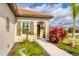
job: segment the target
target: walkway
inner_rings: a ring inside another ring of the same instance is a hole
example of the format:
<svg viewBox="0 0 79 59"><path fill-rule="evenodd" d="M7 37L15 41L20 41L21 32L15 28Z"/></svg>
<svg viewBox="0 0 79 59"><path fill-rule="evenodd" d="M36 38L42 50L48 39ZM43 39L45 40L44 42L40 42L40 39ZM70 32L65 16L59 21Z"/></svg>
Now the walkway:
<svg viewBox="0 0 79 59"><path fill-rule="evenodd" d="M50 54L48 55L55 56L73 56L68 53L60 49L53 44L48 42L44 39L40 39L36 40L48 53Z"/></svg>

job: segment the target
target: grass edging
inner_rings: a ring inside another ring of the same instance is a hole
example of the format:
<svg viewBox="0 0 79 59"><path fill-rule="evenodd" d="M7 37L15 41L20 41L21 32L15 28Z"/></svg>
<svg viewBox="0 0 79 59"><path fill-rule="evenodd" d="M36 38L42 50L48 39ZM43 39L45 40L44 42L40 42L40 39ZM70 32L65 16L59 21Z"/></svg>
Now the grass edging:
<svg viewBox="0 0 79 59"><path fill-rule="evenodd" d="M72 38L65 38L65 39L62 43L57 46L59 48L73 55L74 56L79 56L79 39L76 39L76 43L75 41L76 45L75 48L74 48L69 45L72 41L71 42Z"/></svg>

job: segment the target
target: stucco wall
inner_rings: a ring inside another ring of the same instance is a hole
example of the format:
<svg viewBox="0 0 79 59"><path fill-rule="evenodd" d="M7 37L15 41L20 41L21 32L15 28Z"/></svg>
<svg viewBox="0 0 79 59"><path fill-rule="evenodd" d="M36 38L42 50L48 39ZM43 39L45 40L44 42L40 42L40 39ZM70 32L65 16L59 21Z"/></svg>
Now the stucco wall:
<svg viewBox="0 0 79 59"><path fill-rule="evenodd" d="M22 35L17 35L17 27L18 29L17 24L19 22L20 22L22 23L18 26L21 26L21 30L22 32L22 25L24 21L28 21L29 23L30 28L29 26L30 31L33 31L34 33L34 21L30 20L29 21L26 17L26 19L17 19L16 28L16 37L15 42L21 42L26 39L26 35L21 32L21 34ZM35 35L29 35L28 38L29 39L32 41L33 40Z"/></svg>
<svg viewBox="0 0 79 59"><path fill-rule="evenodd" d="M38 19L38 18L17 18L17 22L20 21L22 22L22 21L29 21L29 22L33 22L33 23L30 23L30 29L31 29L31 31L33 31L34 32L34 35L30 35L28 36L29 40L33 41L32 40L34 40L37 39L37 24L38 22L42 21L46 23L45 26L46 26L46 36L47 36L47 30L48 30L48 26L47 26L48 24L46 22L47 22L47 19ZM26 35L23 35L22 32L20 36L17 35L17 23L16 23L16 40L15 40L16 42L20 42L24 40L24 38L26 38ZM23 24L21 23L21 24ZM22 26L22 25L21 26Z"/></svg>
<svg viewBox="0 0 79 59"><path fill-rule="evenodd" d="M15 41L15 18L13 14L9 8L7 4L1 4L0 2L0 55L7 55L10 50L13 46ZM10 28L8 33L6 30L6 22L7 16L9 18L10 22Z"/></svg>

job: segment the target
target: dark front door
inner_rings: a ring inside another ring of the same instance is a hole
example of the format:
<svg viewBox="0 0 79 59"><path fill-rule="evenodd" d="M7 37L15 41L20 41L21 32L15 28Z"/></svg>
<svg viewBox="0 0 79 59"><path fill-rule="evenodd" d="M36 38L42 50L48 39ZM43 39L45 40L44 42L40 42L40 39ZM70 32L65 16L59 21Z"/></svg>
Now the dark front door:
<svg viewBox="0 0 79 59"><path fill-rule="evenodd" d="M40 25L37 25L37 37L40 37Z"/></svg>

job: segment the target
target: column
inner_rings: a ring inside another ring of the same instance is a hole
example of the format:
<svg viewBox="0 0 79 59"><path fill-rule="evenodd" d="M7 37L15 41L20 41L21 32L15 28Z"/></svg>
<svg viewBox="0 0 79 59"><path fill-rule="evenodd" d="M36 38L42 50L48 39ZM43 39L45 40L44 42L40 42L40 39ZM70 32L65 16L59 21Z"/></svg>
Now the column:
<svg viewBox="0 0 79 59"><path fill-rule="evenodd" d="M23 26L22 28L23 24L23 21L21 21L21 37L23 33L22 34Z"/></svg>
<svg viewBox="0 0 79 59"><path fill-rule="evenodd" d="M37 21L34 21L34 39L37 39Z"/></svg>
<svg viewBox="0 0 79 59"><path fill-rule="evenodd" d="M48 38L49 28L47 20L45 23L46 25L46 38Z"/></svg>

